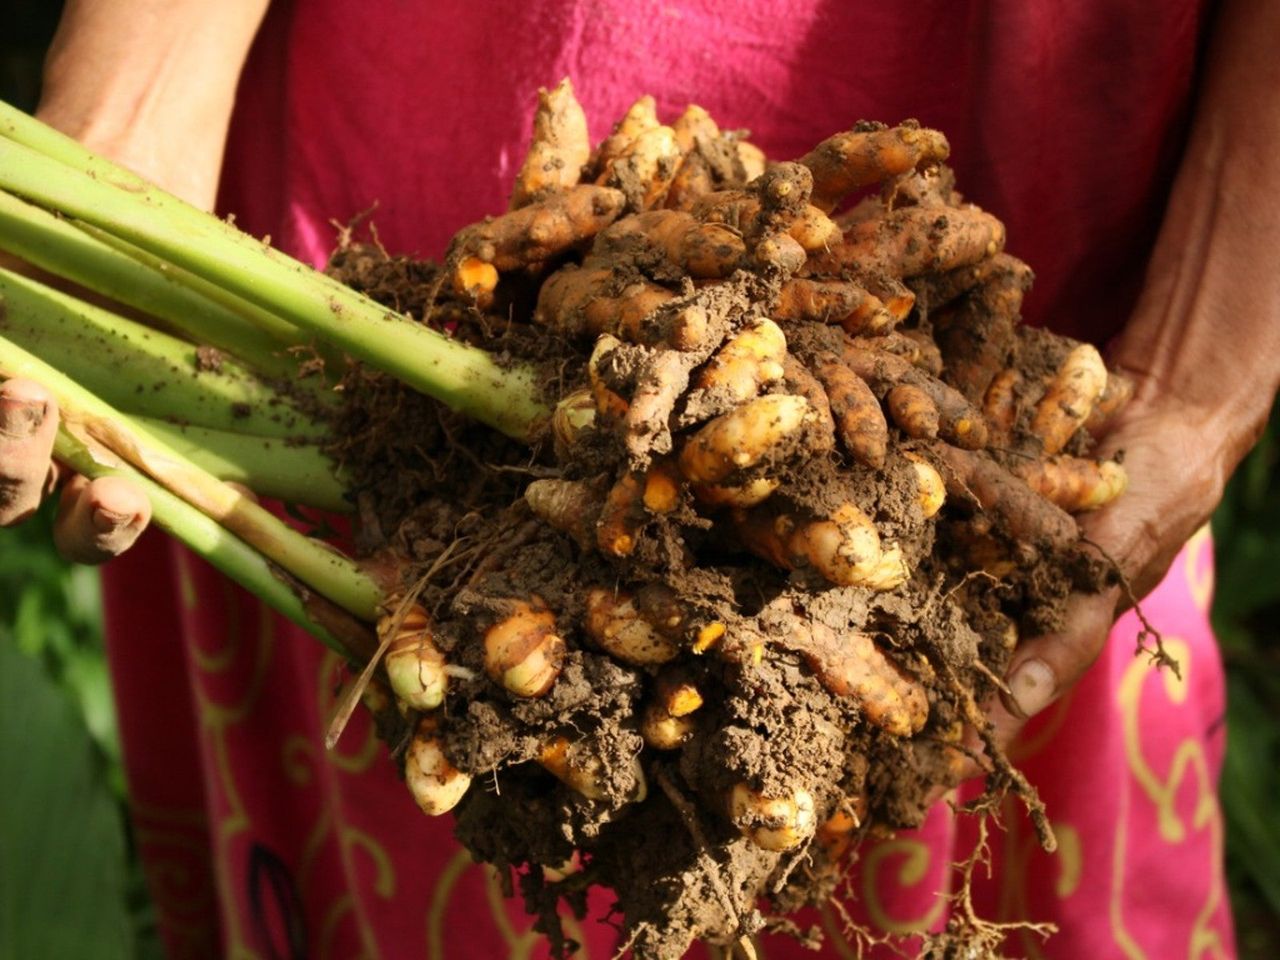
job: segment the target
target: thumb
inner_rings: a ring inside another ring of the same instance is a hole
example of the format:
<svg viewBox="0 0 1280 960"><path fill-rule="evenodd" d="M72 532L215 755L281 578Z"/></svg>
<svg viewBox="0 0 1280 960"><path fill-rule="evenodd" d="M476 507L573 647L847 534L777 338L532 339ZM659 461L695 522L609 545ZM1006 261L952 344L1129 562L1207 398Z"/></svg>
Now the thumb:
<svg viewBox="0 0 1280 960"><path fill-rule="evenodd" d="M1006 708L1017 717L1027 719L1040 712L1074 684L1102 651L1114 617L1120 588L1112 588L1100 594L1092 595L1075 594L1068 600L1064 631L1030 639L1019 645L1005 674L1009 693L1002 696Z"/></svg>

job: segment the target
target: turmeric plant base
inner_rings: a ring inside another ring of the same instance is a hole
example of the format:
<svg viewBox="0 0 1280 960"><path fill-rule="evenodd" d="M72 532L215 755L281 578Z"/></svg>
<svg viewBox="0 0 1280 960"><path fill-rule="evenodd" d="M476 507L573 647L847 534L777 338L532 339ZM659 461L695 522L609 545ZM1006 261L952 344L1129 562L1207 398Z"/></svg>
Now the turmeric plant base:
<svg viewBox="0 0 1280 960"><path fill-rule="evenodd" d="M640 957L679 957L694 937L727 946L764 927L767 917L830 898L863 836L918 825L933 786L952 783L963 755L957 747L975 705L990 697L1017 640L1058 626L1069 589L1098 590L1107 569L1086 549L1034 539L1034 518L1026 518L1027 540L1005 538L959 491L934 523L922 523L919 488L904 450L930 456L937 442L895 436L889 465L879 470L830 457L780 461L767 469L778 488L770 499L801 515L828 516L843 503L856 502L905 555L911 579L892 591L833 585L810 569L785 570L748 552L688 495L669 513L642 512L633 547L624 558L602 556L535 516L521 498L532 482L556 476L595 484L597 504L629 464L625 448L604 431L583 436L559 459L548 448L531 460L527 448L468 423L381 375L355 369L344 392L349 399L336 456L352 470L368 551L390 551L432 622L431 640L457 669L441 715L445 753L474 783L455 810L458 838L481 860L520 871L520 891L561 953L569 948L556 917L561 900L580 910L589 884L615 890L627 940ZM341 280L390 302L413 305L462 337L542 363L549 378L565 377L559 396L584 383L584 346L517 324L504 327L439 293L438 268L389 258L370 247L347 247L336 255L332 270ZM515 698L487 676L481 636L511 598L540 597L569 643L557 680L541 698ZM629 663L604 651L587 629L591 587L680 608L679 653L664 663ZM859 679L862 666L839 664L845 636L854 629L885 650L880 679L922 699L928 716L903 736L872 720L875 677ZM739 783L770 799L810 795L818 821L794 847L768 850L757 841L776 821L735 822L730 798ZM677 680L702 696L672 750L646 744L645 711ZM606 798L595 800L565 785L538 762L546 742L567 732ZM1030 379L1054 372L1071 346L1061 338L1030 332L1019 339L1016 364ZM811 362L843 334L823 323L785 324L789 350ZM938 956L996 956L991 929L958 927L939 939ZM386 707L380 717L388 744L401 746L413 734L413 721ZM991 789L1035 795L1004 768L991 776ZM724 634L701 650L696 635L712 624L725 624ZM845 669L852 685L837 694L822 678ZM1010 447L1035 442L1026 424L1013 424ZM836 650L824 653L815 629L837 636ZM768 281L750 280L755 298L768 298ZM725 295L721 310L741 312L741 301ZM638 756L645 786L634 782Z"/></svg>

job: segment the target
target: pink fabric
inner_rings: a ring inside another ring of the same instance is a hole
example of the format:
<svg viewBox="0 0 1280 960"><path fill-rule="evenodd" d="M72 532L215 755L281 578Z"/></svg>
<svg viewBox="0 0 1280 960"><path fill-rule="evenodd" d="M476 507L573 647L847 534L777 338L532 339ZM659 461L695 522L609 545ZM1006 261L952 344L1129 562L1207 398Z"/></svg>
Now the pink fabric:
<svg viewBox="0 0 1280 960"><path fill-rule="evenodd" d="M536 88L571 74L598 136L639 92L653 92L665 117L695 98L725 124L748 127L772 156L790 157L857 119L917 117L948 132L961 187L1009 224L1010 248L1033 264L1040 277L1027 309L1033 318L1101 339L1120 326L1135 294L1180 148L1204 16L1198 1L1164 5L1158 18L1139 0L1073 4L931 0L910 5L751 0L727 8L711 2L601 0L590 4L301 0L274 6L247 73L227 165L223 205L248 229L318 263L334 238L331 226L378 202L378 232L390 250L436 256L457 225L500 209L522 154ZM542 955L518 906L502 903L496 880L448 839L448 822L419 816L361 716L333 755L320 745L335 680L335 659L155 533L107 572L109 639L139 842L170 956L464 958ZM1022 763L1043 792L1063 847L1056 859L1035 851L1021 813L1009 811L1007 834L992 839L997 879L979 886L984 916L1057 921L1064 931L1043 947L1035 939L1010 945L1032 957L1232 957L1221 870L1221 820L1213 793L1222 747L1222 674L1206 618L1212 574L1208 538L1197 538L1147 607L1184 656L1184 684L1151 673L1132 653L1133 624L1121 621L1100 663L1073 695L1029 730ZM973 841L939 809L922 831L865 850L851 910L899 930L946 920L935 894ZM587 958L613 954L612 929L591 923L581 930ZM834 935L826 956L850 956L830 911L818 918ZM805 956L792 944L768 940L767 957Z"/></svg>

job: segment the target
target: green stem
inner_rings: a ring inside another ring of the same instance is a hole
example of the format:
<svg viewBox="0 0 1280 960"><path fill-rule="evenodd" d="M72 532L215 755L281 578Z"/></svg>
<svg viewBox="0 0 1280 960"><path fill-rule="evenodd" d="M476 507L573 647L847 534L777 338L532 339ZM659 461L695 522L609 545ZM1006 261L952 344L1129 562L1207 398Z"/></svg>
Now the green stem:
<svg viewBox="0 0 1280 960"><path fill-rule="evenodd" d="M139 485L150 500L153 522L284 616L310 632L332 649L348 657L351 653L325 627L313 620L303 602L288 584L259 553L215 522L147 477L127 465L106 463L94 456L87 445L64 429L60 429L55 440L54 454L59 460L87 477L122 476Z"/></svg>
<svg viewBox="0 0 1280 960"><path fill-rule="evenodd" d="M280 392L229 357L222 357L213 370L208 363L199 363L195 346L6 270L0 268L0 327L10 339L52 361L72 378L121 409L156 417L170 417L217 429L260 436L313 437L324 435L324 427L283 399ZM316 391L307 399L317 406L333 406L334 394ZM295 381L289 389L301 392L306 381Z"/></svg>
<svg viewBox="0 0 1280 960"><path fill-rule="evenodd" d="M111 299L150 314L194 343L207 344L251 360L255 370L274 377L293 377L298 373L298 361L283 349L303 341L301 332L270 314L237 298L239 311L210 300L209 294L217 288L192 275L176 278L177 269L135 248L115 248L121 242L109 239L94 227L81 228L8 194L0 193L0 248L40 268Z"/></svg>
<svg viewBox="0 0 1280 960"><path fill-rule="evenodd" d="M55 131L36 129L34 121L8 108L0 112L0 187L50 210L81 219L223 287L337 345L352 355L452 407L513 437L528 441L539 435L550 413L541 399L536 370L526 366L500 367L487 352L458 342L379 305L212 216L203 213L126 172L93 157L77 145L67 145ZM40 153L19 141L36 144Z"/></svg>
<svg viewBox="0 0 1280 960"><path fill-rule="evenodd" d="M134 422L203 469L222 480L240 483L260 495L338 513L351 513L352 505L345 495L346 488L333 463L315 444L297 444L270 438L253 437L193 426L184 426L145 417L133 417Z"/></svg>
<svg viewBox="0 0 1280 960"><path fill-rule="evenodd" d="M58 402L60 415L69 432L89 437L141 471L226 528L304 584L363 621L373 622L378 618L382 592L372 578L344 556L290 528L246 496L216 479L130 421L116 410L39 359L0 336L0 376L29 378L43 384Z"/></svg>

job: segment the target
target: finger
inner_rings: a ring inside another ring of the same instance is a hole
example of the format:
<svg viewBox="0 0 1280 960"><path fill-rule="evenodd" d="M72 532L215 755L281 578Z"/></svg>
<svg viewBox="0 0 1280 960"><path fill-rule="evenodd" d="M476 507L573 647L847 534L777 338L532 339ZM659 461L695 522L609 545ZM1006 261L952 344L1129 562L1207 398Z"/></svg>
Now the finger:
<svg viewBox="0 0 1280 960"><path fill-rule="evenodd" d="M120 554L131 546L145 528L151 517L150 502L141 488L126 479L118 477L101 477L91 481L76 475L65 485L54 527L54 542L60 554L68 561L91 564L101 563Z"/></svg>
<svg viewBox="0 0 1280 960"><path fill-rule="evenodd" d="M1003 705L1012 716L1024 722L1040 712L1074 684L1102 650L1114 618L1119 592L1117 587L1096 595L1075 595L1069 600L1065 617L1066 629L1059 633L1034 638L1021 644L1015 652L1006 676L1007 694L1002 694Z"/></svg>
<svg viewBox="0 0 1280 960"><path fill-rule="evenodd" d="M56 402L43 387L29 380L13 379L0 384L0 526L6 526L28 518L37 508L48 487L51 473L51 454L58 421Z"/></svg>

